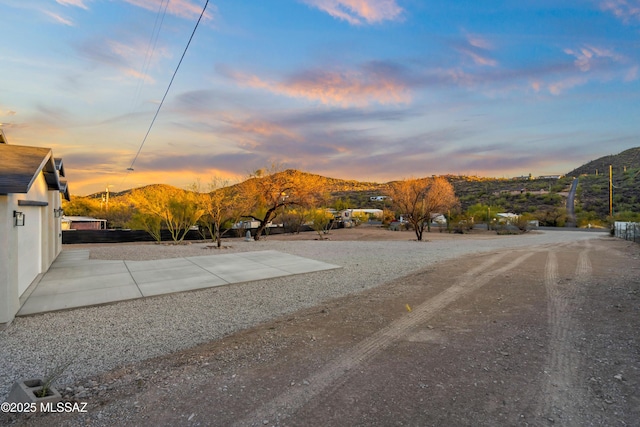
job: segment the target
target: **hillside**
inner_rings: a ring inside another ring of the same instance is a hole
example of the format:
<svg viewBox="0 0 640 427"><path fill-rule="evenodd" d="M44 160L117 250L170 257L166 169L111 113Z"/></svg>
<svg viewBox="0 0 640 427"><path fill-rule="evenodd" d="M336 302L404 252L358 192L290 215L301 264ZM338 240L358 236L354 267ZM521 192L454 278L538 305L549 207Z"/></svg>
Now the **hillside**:
<svg viewBox="0 0 640 427"><path fill-rule="evenodd" d="M605 156L589 162L566 174L572 177L579 177L579 183L576 204L576 211L578 218L582 218L584 222L592 220L604 220L610 216L611 210L615 219L626 220L640 220L640 147L635 147L624 151L618 154ZM611 190L613 197L611 207L609 200L610 185L609 168L610 164L612 173L611 180Z"/></svg>
<svg viewBox="0 0 640 427"><path fill-rule="evenodd" d="M511 179L468 176L445 176L453 186L459 199L462 213L470 209L477 209L478 205L490 206L492 210L519 213L528 213L537 217L551 216L559 217L566 206L566 198L574 176L579 178L579 183L576 204L576 212L579 224L604 224L609 217L609 163L613 171L613 210L615 219L640 220L640 146L615 155L605 156L581 166L568 173L566 177L558 179L529 179L523 178ZM326 177L290 169L277 173L288 175L298 174L321 180L323 187L330 196L330 205L339 208L392 208L389 200L371 200L376 196L386 195L392 182L384 183L364 182ZM124 218L130 207L128 197L132 189L110 194L108 207L105 202L105 193L98 193L84 197L74 197L74 203L66 203L65 211L72 215L90 215L105 216L107 209L110 217L121 211ZM176 188L163 184L154 184L139 189L157 189L169 191Z"/></svg>
<svg viewBox="0 0 640 427"><path fill-rule="evenodd" d="M609 171L609 165L611 165L614 174L630 169L640 169L640 147L636 147L624 151L615 155L608 155L589 162L567 173L567 176L575 177L586 174L587 175L608 175Z"/></svg>

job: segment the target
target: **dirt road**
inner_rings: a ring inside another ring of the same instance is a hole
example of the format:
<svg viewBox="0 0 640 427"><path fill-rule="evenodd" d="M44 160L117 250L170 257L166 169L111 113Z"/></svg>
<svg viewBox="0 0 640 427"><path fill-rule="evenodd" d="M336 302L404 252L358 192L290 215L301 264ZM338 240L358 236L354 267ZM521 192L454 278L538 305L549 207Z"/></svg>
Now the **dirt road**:
<svg viewBox="0 0 640 427"><path fill-rule="evenodd" d="M442 263L354 296L346 297L189 350L129 366L96 378L96 382L118 385L90 398L91 414L51 414L22 419L23 424L79 425L356 426L483 426L512 425L611 426L640 425L640 298L640 247L624 241L602 238L564 244L490 253Z"/></svg>

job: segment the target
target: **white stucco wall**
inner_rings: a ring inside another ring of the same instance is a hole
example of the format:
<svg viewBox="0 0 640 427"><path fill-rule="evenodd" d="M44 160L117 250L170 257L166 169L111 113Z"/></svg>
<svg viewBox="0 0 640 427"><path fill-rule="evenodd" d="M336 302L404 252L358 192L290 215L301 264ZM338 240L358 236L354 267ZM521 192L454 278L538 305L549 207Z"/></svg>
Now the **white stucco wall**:
<svg viewBox="0 0 640 427"><path fill-rule="evenodd" d="M61 204L59 191L48 191L44 175L40 173L31 188L28 194L20 194L0 195L0 243L0 269L0 323L10 322L20 308L20 297L40 273L46 272L61 250L61 218L55 218L54 209L59 208ZM25 226L14 226L13 211L23 212L25 216ZM39 202L46 203L48 206L32 206L20 205L20 201Z"/></svg>
<svg viewBox="0 0 640 427"><path fill-rule="evenodd" d="M18 237L18 251L20 258L18 265L18 274L19 296L25 291L37 276L49 267L43 263L43 255L48 254L48 250L47 246L43 240L43 232L51 232L46 230L48 225L47 216L50 206L19 206L19 210L23 212L25 216L25 226L21 227L15 227ZM42 172L32 186L29 192L23 200L42 202L48 202L48 190Z"/></svg>
<svg viewBox="0 0 640 427"><path fill-rule="evenodd" d="M17 252L18 246L18 235L13 224L13 211L18 210L17 199L16 195L0 195L0 243L0 276L0 323L7 323L11 321L20 307L18 291L18 270L17 266L19 257Z"/></svg>

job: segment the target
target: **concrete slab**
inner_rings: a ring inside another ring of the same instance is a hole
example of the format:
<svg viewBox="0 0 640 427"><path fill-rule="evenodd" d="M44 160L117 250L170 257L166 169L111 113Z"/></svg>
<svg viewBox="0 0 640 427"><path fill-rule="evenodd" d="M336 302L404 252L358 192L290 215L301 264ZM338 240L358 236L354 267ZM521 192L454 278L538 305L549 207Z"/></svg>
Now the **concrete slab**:
<svg viewBox="0 0 640 427"><path fill-rule="evenodd" d="M202 256L145 261L125 261L89 260L89 251L63 251L49 270L43 276L32 293L27 298L17 316L114 302L176 292L187 291L244 282L338 268L338 266L276 251L266 251Z"/></svg>
<svg viewBox="0 0 640 427"><path fill-rule="evenodd" d="M291 274L281 269L266 266L262 266L259 268L255 268L238 270L228 271L222 271L222 269L211 269L210 271L222 279L230 283L237 283L286 276Z"/></svg>
<svg viewBox="0 0 640 427"><path fill-rule="evenodd" d="M61 267L50 269L44 276L41 281L41 282L49 280L62 280L76 278L89 278L98 277L105 275L119 273L129 273L128 269L123 261L105 261L96 263L92 261L84 261L83 263L73 266Z"/></svg>
<svg viewBox="0 0 640 427"><path fill-rule="evenodd" d="M81 292L85 290L100 289L106 289L123 286L137 286L130 273L114 273L112 274L105 274L90 278L84 277L64 279L53 280L45 276L45 281L41 281L31 295L33 296L42 295L46 295L53 296L61 294L67 294L77 292Z"/></svg>
<svg viewBox="0 0 640 427"><path fill-rule="evenodd" d="M193 277L211 277L210 273L194 264L190 263L188 266L184 266L151 270L131 271L131 275L137 284L139 285L156 282L171 280L177 281Z"/></svg>
<svg viewBox="0 0 640 427"><path fill-rule="evenodd" d="M76 265L80 262L89 260L90 252L87 250L80 250L76 251L64 251L59 254L55 261L50 268L58 268L67 266Z"/></svg>
<svg viewBox="0 0 640 427"><path fill-rule="evenodd" d="M188 261L203 268L206 268L220 266L229 266L233 268L241 268L243 264L244 259L239 257L237 254L223 254L225 255L209 256L195 256L184 258Z"/></svg>
<svg viewBox="0 0 640 427"><path fill-rule="evenodd" d="M193 264L188 261L184 258L173 258L171 259L154 260L146 261L125 261L126 266L132 273L134 272L158 269L176 268L193 266Z"/></svg>
<svg viewBox="0 0 640 427"><path fill-rule="evenodd" d="M71 260L88 260L90 256L90 250L76 250L74 251L64 251L59 254L55 261L59 262Z"/></svg>
<svg viewBox="0 0 640 427"><path fill-rule="evenodd" d="M225 285L230 283L218 277L210 274L205 274L207 275L195 276L178 280L169 280L153 282L152 283L140 284L138 286L143 296L146 297L177 292L189 291Z"/></svg>
<svg viewBox="0 0 640 427"><path fill-rule="evenodd" d="M50 295L31 295L27 300L17 315L19 316L39 313L101 304L139 298L143 296L136 286L120 286L117 287L93 289L61 294L54 297Z"/></svg>

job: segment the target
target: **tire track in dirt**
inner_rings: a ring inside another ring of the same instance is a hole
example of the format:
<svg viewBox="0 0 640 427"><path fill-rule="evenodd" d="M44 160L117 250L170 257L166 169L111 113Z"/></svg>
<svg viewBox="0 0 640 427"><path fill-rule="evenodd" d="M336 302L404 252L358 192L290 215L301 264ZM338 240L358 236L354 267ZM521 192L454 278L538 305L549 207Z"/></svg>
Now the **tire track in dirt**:
<svg viewBox="0 0 640 427"><path fill-rule="evenodd" d="M573 313L582 305L580 290L591 276L592 270L589 254L591 247L591 242L581 242L583 249L579 252L575 271L572 279L561 281L558 274L558 264L557 251L548 252L544 278L545 287L547 295L547 314L550 331L550 345L545 372L547 376L544 387L543 408L542 414L550 422L558 421L567 426L580 425L580 412L586 397L580 383L578 372L584 358L574 350L576 343L572 337L579 326L573 317Z"/></svg>
<svg viewBox="0 0 640 427"><path fill-rule="evenodd" d="M258 408L243 419L235 423L236 426L261 425L267 420L269 424L284 420L301 408L334 383L347 376L349 372L365 361L373 357L395 342L407 336L413 328L438 314L442 309L462 296L472 292L490 282L498 276L515 268L535 253L535 249L524 253L514 252L506 252L495 254L479 265L461 275L453 285L415 308L409 313L362 341L307 379L308 386L301 388L295 388L284 392L265 404ZM512 256L516 255L515 259L498 268L491 268L505 258Z"/></svg>

